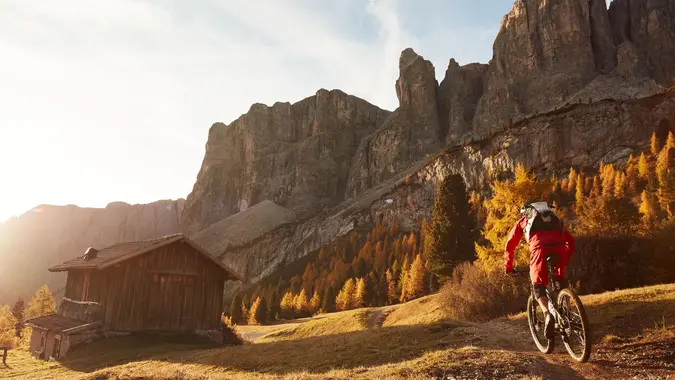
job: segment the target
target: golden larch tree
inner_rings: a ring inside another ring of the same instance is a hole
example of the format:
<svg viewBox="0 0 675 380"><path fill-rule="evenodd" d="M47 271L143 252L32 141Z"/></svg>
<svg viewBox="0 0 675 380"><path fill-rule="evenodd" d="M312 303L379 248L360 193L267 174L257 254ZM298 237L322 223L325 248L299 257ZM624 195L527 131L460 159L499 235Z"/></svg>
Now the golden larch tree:
<svg viewBox="0 0 675 380"><path fill-rule="evenodd" d="M352 302L356 289L355 279L351 278L346 281L344 285L338 294L336 298L336 309L339 311L343 311L352 309Z"/></svg>
<svg viewBox="0 0 675 380"><path fill-rule="evenodd" d="M56 305L52 293L46 285L39 288L33 298L31 299L25 312L26 318L27 319L39 317L56 313Z"/></svg>

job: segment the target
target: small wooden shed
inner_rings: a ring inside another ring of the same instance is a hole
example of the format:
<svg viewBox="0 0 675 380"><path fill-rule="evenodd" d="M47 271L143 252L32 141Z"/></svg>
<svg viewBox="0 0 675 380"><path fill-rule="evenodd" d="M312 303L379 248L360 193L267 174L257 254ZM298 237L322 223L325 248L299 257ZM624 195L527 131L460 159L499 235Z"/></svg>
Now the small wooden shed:
<svg viewBox="0 0 675 380"><path fill-rule="evenodd" d="M122 243L100 250L89 248L84 255L49 269L53 272L68 271L64 297L77 301L97 302L102 306L101 321L103 330L130 331L143 331L156 330L169 331L208 330L218 328L223 307L223 287L226 280L242 281L239 276L184 235L178 234L150 240Z"/></svg>
<svg viewBox="0 0 675 380"><path fill-rule="evenodd" d="M39 317L27 320L25 325L32 328L32 333L30 343L30 352L34 357L46 360L64 358L70 349L97 336L100 332L100 314L101 308L99 304L94 302L81 302L63 298L56 314Z"/></svg>

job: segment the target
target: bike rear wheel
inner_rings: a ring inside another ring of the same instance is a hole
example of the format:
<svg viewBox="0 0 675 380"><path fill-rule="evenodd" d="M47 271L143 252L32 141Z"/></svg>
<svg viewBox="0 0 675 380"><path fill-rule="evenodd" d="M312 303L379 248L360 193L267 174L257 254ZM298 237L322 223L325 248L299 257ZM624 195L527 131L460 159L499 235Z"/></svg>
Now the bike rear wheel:
<svg viewBox="0 0 675 380"><path fill-rule="evenodd" d="M580 299L573 290L566 288L559 293L558 302L561 316L565 324L560 327L563 332L563 342L566 349L570 356L578 362L585 362L589 359L591 351L590 331L590 327L584 307Z"/></svg>
<svg viewBox="0 0 675 380"><path fill-rule="evenodd" d="M553 352L554 346L554 339L547 339L545 335L545 316L538 304L539 303L530 296L527 303L528 317L528 321L532 337L537 347L542 353L549 354Z"/></svg>

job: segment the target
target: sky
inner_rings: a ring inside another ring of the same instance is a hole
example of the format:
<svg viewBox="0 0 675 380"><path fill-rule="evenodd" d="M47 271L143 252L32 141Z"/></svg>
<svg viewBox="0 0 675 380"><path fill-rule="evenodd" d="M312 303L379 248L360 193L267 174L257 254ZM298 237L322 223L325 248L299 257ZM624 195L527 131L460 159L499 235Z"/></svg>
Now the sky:
<svg viewBox="0 0 675 380"><path fill-rule="evenodd" d="M186 198L192 188L203 158L209 127L215 122L229 123L248 111L253 103L295 102L312 95L320 88L339 89L391 111L397 107L395 88L400 52L409 46L434 64L440 82L451 57L461 64L489 61L501 18L510 10L514 0L204 0L197 2L170 0L1 0L0 9L0 222L25 212L40 204L74 204L85 207L103 207L110 202L146 203L162 199Z"/></svg>

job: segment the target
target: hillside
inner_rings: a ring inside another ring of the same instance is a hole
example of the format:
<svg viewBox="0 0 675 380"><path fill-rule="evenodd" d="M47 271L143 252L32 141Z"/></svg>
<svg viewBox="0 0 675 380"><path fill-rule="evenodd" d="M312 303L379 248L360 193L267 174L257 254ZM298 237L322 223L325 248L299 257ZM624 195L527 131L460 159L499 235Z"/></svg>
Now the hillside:
<svg viewBox="0 0 675 380"><path fill-rule="evenodd" d="M83 254L88 247L103 248L121 242L147 239L168 235L178 232L184 199L159 201L148 204L131 205L120 202L112 203L104 208L82 208L75 206L39 206L21 216L0 224L0 256L3 260L0 266L0 304L13 304L20 295L27 301L41 285L47 284L52 291L58 293L65 284L65 275L47 272L47 268Z"/></svg>
<svg viewBox="0 0 675 380"><path fill-rule="evenodd" d="M671 284L581 297L587 308L593 331L594 351L588 364L574 364L559 345L553 355L545 356L536 352L523 314L484 323L450 321L440 310L435 295L394 307L352 310L274 326L242 328L249 336L258 332L267 333L246 346L218 348L196 344L162 343L139 337L110 338L74 352L70 358L61 363L48 363L32 360L23 351L11 351L8 360L9 368L0 368L0 377L14 379L28 378L61 379L263 379L271 378L304 379L346 379L397 378L424 379L442 376L464 379L482 378L531 379L588 379L665 378L675 375L672 357L675 339L675 284Z"/></svg>
<svg viewBox="0 0 675 380"><path fill-rule="evenodd" d="M437 78L432 63L410 48L401 52L395 89L400 104L390 113L339 91L320 91L297 104L277 103L270 107L257 104L230 125L219 123L211 127L201 170L185 205L183 231L193 235L210 226L209 235L227 234L227 223L220 227L217 222L264 201L273 202L282 213L295 213L296 219L272 229L252 224L245 238L213 253L246 277L247 285L255 284L335 242L355 229L371 229L381 217L388 226L395 215L403 231L415 231L421 219L430 217L437 184L449 175L460 174L470 190L489 196L490 175L510 176L518 163L546 176L563 176L571 167L593 173L601 163L621 164L647 147L653 131L664 141L669 131L675 131L675 93L665 90L675 84L675 67L670 63L675 52L675 21L670 3L658 0L645 0L640 7L626 0L615 0L608 9L604 0L575 0L560 4L538 0L522 0L504 17L493 46L493 59L486 64L472 63L462 65L450 58L444 78Z"/></svg>

